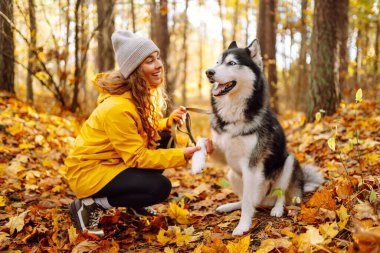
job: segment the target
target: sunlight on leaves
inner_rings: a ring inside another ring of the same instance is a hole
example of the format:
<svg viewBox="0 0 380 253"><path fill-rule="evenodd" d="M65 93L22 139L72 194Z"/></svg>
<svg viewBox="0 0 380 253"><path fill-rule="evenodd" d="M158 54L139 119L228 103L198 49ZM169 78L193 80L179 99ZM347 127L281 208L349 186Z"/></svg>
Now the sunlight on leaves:
<svg viewBox="0 0 380 253"><path fill-rule="evenodd" d="M182 246L187 243L195 239L193 235L194 231L193 227L188 228L181 231L181 228L176 226L171 226L167 229L169 230L160 229L160 230L157 236L157 240L160 244L164 246L168 244L172 244L174 243L178 246Z"/></svg>

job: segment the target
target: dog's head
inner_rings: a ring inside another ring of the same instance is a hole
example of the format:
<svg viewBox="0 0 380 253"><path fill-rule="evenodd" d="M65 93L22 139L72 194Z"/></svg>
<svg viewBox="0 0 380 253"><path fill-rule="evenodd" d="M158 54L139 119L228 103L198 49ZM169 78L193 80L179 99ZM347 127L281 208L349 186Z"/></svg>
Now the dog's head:
<svg viewBox="0 0 380 253"><path fill-rule="evenodd" d="M255 89L254 86L255 81L262 71L262 59L260 51L260 47L258 41L255 39L247 48L239 48L234 40L230 45L227 50L226 49L218 60L216 65L206 71L207 77L213 86L211 91L213 96L218 97L226 95L232 95L238 92L248 92L249 94Z"/></svg>

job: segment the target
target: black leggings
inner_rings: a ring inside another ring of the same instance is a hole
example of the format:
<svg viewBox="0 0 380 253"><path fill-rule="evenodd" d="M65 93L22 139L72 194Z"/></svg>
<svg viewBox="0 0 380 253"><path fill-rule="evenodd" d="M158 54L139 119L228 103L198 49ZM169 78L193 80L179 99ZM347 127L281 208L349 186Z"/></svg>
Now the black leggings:
<svg viewBox="0 0 380 253"><path fill-rule="evenodd" d="M169 195L172 187L170 180L162 175L163 170L151 169L129 168L121 172L97 193L91 196L94 198L107 197L109 204L114 207L126 207L139 208L148 206L165 201ZM171 136L169 132L162 132L160 144L157 148L166 148L166 147Z"/></svg>

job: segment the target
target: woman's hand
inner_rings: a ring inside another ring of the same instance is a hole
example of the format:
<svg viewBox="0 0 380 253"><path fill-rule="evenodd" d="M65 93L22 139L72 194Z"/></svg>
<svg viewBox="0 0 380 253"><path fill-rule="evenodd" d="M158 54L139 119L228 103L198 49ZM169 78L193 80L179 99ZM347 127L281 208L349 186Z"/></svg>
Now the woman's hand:
<svg viewBox="0 0 380 253"><path fill-rule="evenodd" d="M187 162L188 161L191 159L195 152L199 151L202 148L199 146L195 146L197 147L188 147L184 149L184 156ZM206 150L207 154L211 154L214 150L213 144L211 139L207 139L206 142Z"/></svg>
<svg viewBox="0 0 380 253"><path fill-rule="evenodd" d="M181 127L182 125L186 119L186 113L187 111L185 107L184 106L180 106L180 107L176 109L170 114L168 118L167 127L169 128L172 126L173 120L177 122Z"/></svg>

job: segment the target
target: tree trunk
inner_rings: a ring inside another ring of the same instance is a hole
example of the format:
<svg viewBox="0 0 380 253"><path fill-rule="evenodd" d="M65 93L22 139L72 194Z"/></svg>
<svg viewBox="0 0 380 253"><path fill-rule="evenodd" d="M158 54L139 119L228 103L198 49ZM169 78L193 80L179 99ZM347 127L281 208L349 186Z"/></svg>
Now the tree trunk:
<svg viewBox="0 0 380 253"><path fill-rule="evenodd" d="M315 113L322 109L323 109L328 116L336 112L336 109L339 103L339 99L337 95L338 78L337 59L337 23L337 8L335 0L320 0L315 2L315 9L313 21L313 26L311 44L311 73L309 87L309 97L307 115L308 122L313 121Z"/></svg>
<svg viewBox="0 0 380 253"><path fill-rule="evenodd" d="M111 36L115 29L114 13L113 11L115 3L115 0L97 0L97 12L98 24L100 24L98 36L97 40L98 44L97 53L97 60L96 58L97 66L97 71L100 72L108 71L114 69L115 63L114 53L112 45Z"/></svg>
<svg viewBox="0 0 380 253"><path fill-rule="evenodd" d="M295 106L296 110L305 111L306 107L305 108L306 103L304 94L305 94L308 84L308 70L306 60L307 50L308 38L306 20L306 15L308 0L302 0L301 7L302 10L300 24L301 22L301 41L299 57L298 64L298 75L296 83L296 87L295 91L296 93L295 102Z"/></svg>
<svg viewBox="0 0 380 253"><path fill-rule="evenodd" d="M259 13L259 18L257 26L257 37L259 40L261 48L261 52L263 56L264 66L264 73L268 73L266 75L270 89L270 100L271 108L276 112L278 112L277 82L276 54L276 26L277 28L276 19L276 0L260 0Z"/></svg>
<svg viewBox="0 0 380 253"><path fill-rule="evenodd" d="M239 11L239 1L236 0L235 2L234 13L233 26L232 37L232 41L236 41L237 40L236 37L238 23Z"/></svg>
<svg viewBox="0 0 380 253"><path fill-rule="evenodd" d="M374 75L374 86L378 85L377 84L378 74L378 66L380 57L379 52L379 45L380 27L380 12L379 10L376 23L376 32L375 43L374 48L375 46L375 52L374 67L373 71ZM378 3L378 10L380 7L380 3ZM377 92L377 89L374 90Z"/></svg>
<svg viewBox="0 0 380 253"><path fill-rule="evenodd" d="M150 36L153 41L157 41L157 25L158 21L157 12L157 5L155 0L150 0L150 12L151 16L150 23L151 23L150 28Z"/></svg>
<svg viewBox="0 0 380 253"><path fill-rule="evenodd" d="M35 10L35 4L34 0L30 0L28 1L29 5L29 14L30 30L30 43L28 51L28 68L30 72L28 70L27 77L27 87L26 100L29 102L33 103L34 99L33 84L32 74L30 74L35 72L35 55L32 51L37 49L37 44L36 40L37 36L36 37L37 31L36 21Z"/></svg>
<svg viewBox="0 0 380 253"><path fill-rule="evenodd" d="M248 42L249 36L249 28L250 28L249 24L250 20L250 16L249 12L251 9L251 0L247 0L246 5L245 19L246 23L245 36L245 45L248 46L249 44L249 40Z"/></svg>
<svg viewBox="0 0 380 253"><path fill-rule="evenodd" d="M131 0L131 11L132 25L133 31L135 34L136 30L136 24L135 9L135 5L134 0Z"/></svg>
<svg viewBox="0 0 380 253"><path fill-rule="evenodd" d="M13 30L10 23L2 17L0 17L0 90L4 90L9 92L15 94L14 83L14 39ZM6 15L9 20L13 21L13 0L0 0L0 11Z"/></svg>
<svg viewBox="0 0 380 253"><path fill-rule="evenodd" d="M224 24L223 9L222 0L218 0L219 8L219 14L221 22L221 26L222 42L222 49L225 50L226 48L226 44L225 31Z"/></svg>
<svg viewBox="0 0 380 253"><path fill-rule="evenodd" d="M337 23L338 27L337 28L338 51L339 61L339 72L338 94L339 101L342 97L341 93L343 89L346 85L346 81L348 70L348 49L347 45L349 28L349 0L340 0L336 2L338 12Z"/></svg>
<svg viewBox="0 0 380 253"><path fill-rule="evenodd" d="M79 33L80 33L79 28L80 24L79 15L79 9L81 4L81 0L77 0L76 3L74 16L75 14L75 47L74 52L75 60L74 81L73 98L71 106L71 112L76 112L77 109L79 105L78 102L79 85L80 81L80 72L81 74L80 67L80 61L79 50L80 52L79 43L80 36Z"/></svg>
<svg viewBox="0 0 380 253"><path fill-rule="evenodd" d="M188 17L187 15L188 5L189 0L186 0L184 14L184 22L183 39L183 43L184 59L183 58L184 65L183 69L182 88L182 103L185 107L187 104L187 68L188 52L187 37Z"/></svg>

